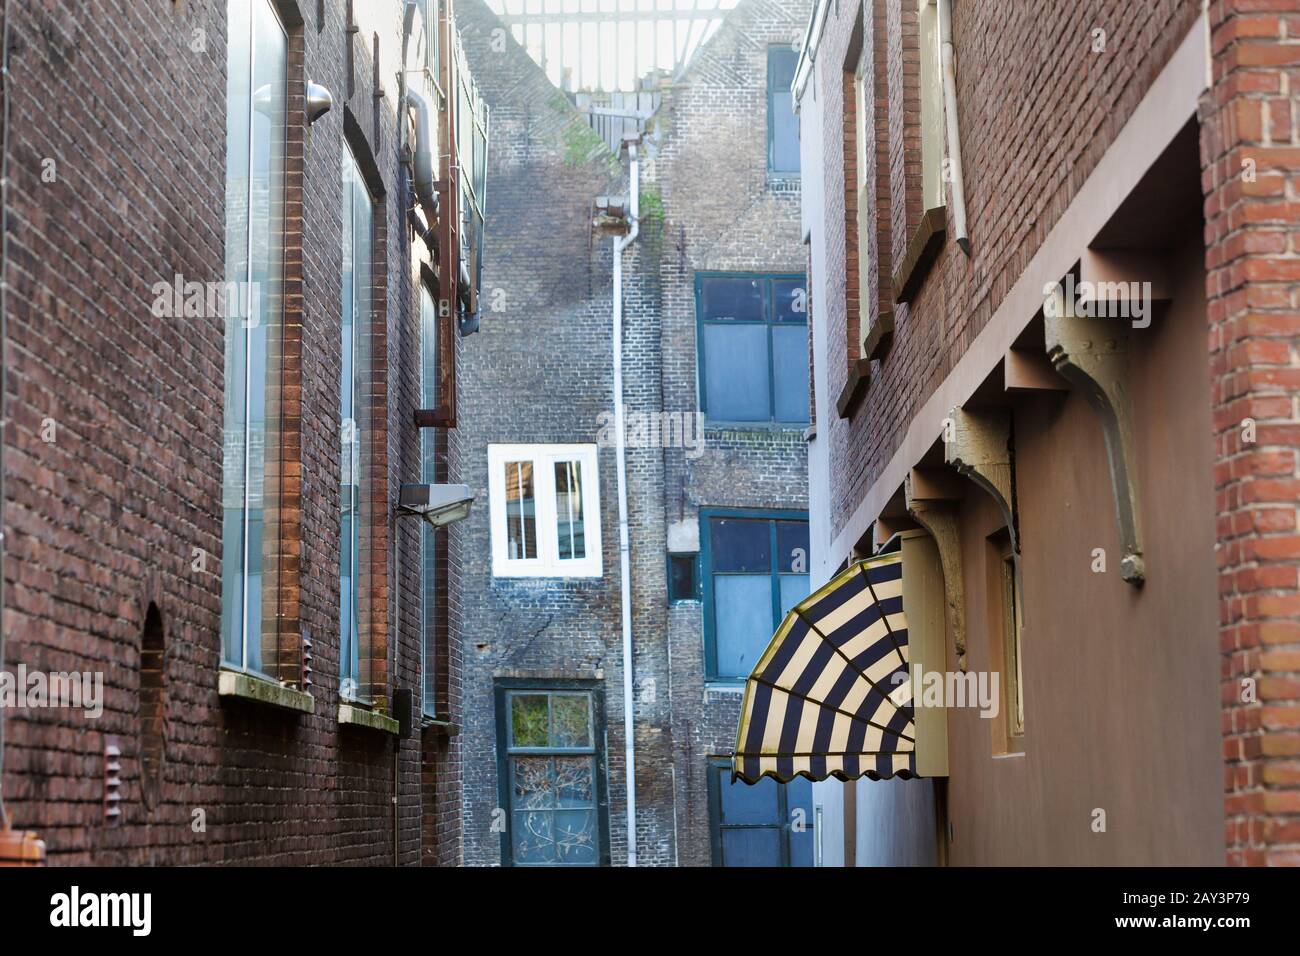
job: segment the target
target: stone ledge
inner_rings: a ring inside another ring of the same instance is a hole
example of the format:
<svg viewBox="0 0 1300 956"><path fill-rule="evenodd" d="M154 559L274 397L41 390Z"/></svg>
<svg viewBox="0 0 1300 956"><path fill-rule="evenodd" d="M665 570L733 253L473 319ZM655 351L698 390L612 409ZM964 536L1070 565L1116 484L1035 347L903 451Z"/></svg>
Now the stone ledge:
<svg viewBox="0 0 1300 956"><path fill-rule="evenodd" d="M848 377L842 390L836 402L837 411L840 418L850 418L855 412L866 393L870 380L870 362L866 359L858 359L850 365Z"/></svg>
<svg viewBox="0 0 1300 956"><path fill-rule="evenodd" d="M340 703L338 713L338 724L362 727L390 734L396 736L400 733L400 724L397 720L380 713L362 708L356 705L345 703Z"/></svg>
<svg viewBox="0 0 1300 956"><path fill-rule="evenodd" d="M314 698L308 693L282 685L273 681L236 671L222 670L219 675L218 693L221 698L246 700L273 707L299 713L314 714Z"/></svg>
<svg viewBox="0 0 1300 956"><path fill-rule="evenodd" d="M925 211L908 245L904 260L892 278L895 302L902 303L911 301L919 290L931 266L937 257L943 245L946 229L946 206L938 206Z"/></svg>

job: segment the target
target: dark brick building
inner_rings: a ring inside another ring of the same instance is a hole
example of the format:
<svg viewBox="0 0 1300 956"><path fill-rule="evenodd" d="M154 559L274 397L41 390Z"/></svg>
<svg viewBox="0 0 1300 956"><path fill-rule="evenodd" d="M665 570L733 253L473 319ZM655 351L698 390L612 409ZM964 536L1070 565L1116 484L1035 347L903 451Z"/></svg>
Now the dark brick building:
<svg viewBox="0 0 1300 956"><path fill-rule="evenodd" d="M457 314L474 309L472 284L456 293L457 261L473 259L474 216L458 216L470 188L436 164L454 108L475 110L471 86L458 69L448 3L378 4L323 0L226 0L57 6L21 0L8 8L7 167L3 672L102 674L102 713L44 706L30 695L4 710L3 796L11 823L44 839L50 863L459 863L461 749L454 734L460 702L460 659L447 535L394 516L402 483L456 480L453 390ZM333 108L312 120L315 87L329 91ZM437 413L439 428L416 428L417 409ZM398 720L406 691L413 693L414 721ZM407 94L421 92L433 108L423 117ZM451 96L436 102L427 81L435 76ZM240 302L229 307L207 295L216 287ZM434 179L446 217L432 217ZM434 157L432 177L421 178L421 155Z"/></svg>
<svg viewBox="0 0 1300 956"><path fill-rule="evenodd" d="M467 596L462 618L465 655L465 859L467 863L625 863L628 851L617 465L613 434L612 239L592 230L598 197L628 195L629 158L616 159L579 110L487 8L461 0L465 47L493 114L492 190L483 278L484 324L460 378L462 474L488 506L465 523L459 557ZM716 669L705 622L716 600L704 546L712 515L767 535L781 517L797 541L806 511L807 351L802 277L807 259L799 237L799 181L787 129L764 135L789 109L768 62L792 67L807 5L741 0L677 77L664 76L642 95L659 100L639 148L641 233L623 254L623 354L634 690L637 865L705 865L721 859L716 761L733 749L739 701L738 657ZM712 276L722 282L703 294L735 305L735 322L754 330L764 403L777 391L795 410L726 413L728 368L704 375L702 286ZM571 473L572 461L600 474L595 494L583 496L584 519L599 511L599 560L572 563L570 504L542 474L555 462ZM557 723L590 700L591 719L566 740ZM774 625L767 609L745 639L764 644ZM751 584L774 588L780 574L766 564ZM542 526L559 514L560 551ZM789 329L772 332L778 308ZM715 412L705 411L704 395L715 395Z"/></svg>

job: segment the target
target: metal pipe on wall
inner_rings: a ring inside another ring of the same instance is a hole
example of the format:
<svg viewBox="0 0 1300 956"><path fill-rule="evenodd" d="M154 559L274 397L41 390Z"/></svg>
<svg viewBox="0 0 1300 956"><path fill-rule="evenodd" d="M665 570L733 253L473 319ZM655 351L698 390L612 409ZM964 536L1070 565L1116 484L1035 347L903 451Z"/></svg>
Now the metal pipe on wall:
<svg viewBox="0 0 1300 956"><path fill-rule="evenodd" d="M955 56L951 28L952 9L951 0L938 0L937 4L944 111L948 152L950 181L952 196L952 221L956 241L966 255L970 256L970 242L967 231L960 139L957 112L955 73Z"/></svg>

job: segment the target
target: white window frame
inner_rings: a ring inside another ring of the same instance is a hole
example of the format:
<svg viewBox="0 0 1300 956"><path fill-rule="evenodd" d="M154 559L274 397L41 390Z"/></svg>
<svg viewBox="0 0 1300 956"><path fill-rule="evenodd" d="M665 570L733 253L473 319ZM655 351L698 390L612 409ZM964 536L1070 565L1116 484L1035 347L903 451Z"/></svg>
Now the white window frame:
<svg viewBox="0 0 1300 956"><path fill-rule="evenodd" d="M497 577L600 577L602 573L601 525L600 521L598 456L596 444L490 444L488 448L489 490L493 574ZM510 559L508 551L505 464L519 461L533 462L536 503L537 557ZM559 559L554 464L563 461L579 461L582 469L582 495L586 556L579 559Z"/></svg>

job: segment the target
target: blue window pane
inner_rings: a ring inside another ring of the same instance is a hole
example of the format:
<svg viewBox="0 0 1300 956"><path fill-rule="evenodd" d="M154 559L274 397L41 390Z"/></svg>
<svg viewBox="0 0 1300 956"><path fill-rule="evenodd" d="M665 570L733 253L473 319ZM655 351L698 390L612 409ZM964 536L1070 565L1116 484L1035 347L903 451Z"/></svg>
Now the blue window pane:
<svg viewBox="0 0 1300 956"><path fill-rule="evenodd" d="M768 327L764 325L707 325L703 328L705 399L709 420L738 422L767 421L771 420L771 405L769 385L769 350Z"/></svg>
<svg viewBox="0 0 1300 956"><path fill-rule="evenodd" d="M736 276L705 276L700 278L700 300L701 318L708 320L734 320L763 321L766 317L763 298L763 278Z"/></svg>
<svg viewBox="0 0 1300 956"><path fill-rule="evenodd" d="M807 297L806 280L802 278L772 279L772 292L774 316L777 322L807 323Z"/></svg>
<svg viewBox="0 0 1300 956"><path fill-rule="evenodd" d="M597 856L598 846L596 837L597 825L597 815L594 809L560 810L555 812L552 828L558 860L567 865L595 865L598 861Z"/></svg>
<svg viewBox="0 0 1300 956"><path fill-rule="evenodd" d="M774 172L798 172L800 168L799 122L793 110L793 95L789 91L773 93L770 119L772 126L772 147L771 164Z"/></svg>
<svg viewBox="0 0 1300 956"><path fill-rule="evenodd" d="M798 62L798 54L792 47L782 46L774 46L769 51L769 85L774 90L784 90L789 91L792 86Z"/></svg>
<svg viewBox="0 0 1300 956"><path fill-rule="evenodd" d="M771 572L770 538L770 525L769 521L734 518L714 518L710 520L711 568L712 572Z"/></svg>
<svg viewBox="0 0 1300 956"><path fill-rule="evenodd" d="M786 785L787 807L790 816L789 857L789 865L793 867L813 867L814 861L815 820L813 806L812 783L805 778L797 777Z"/></svg>
<svg viewBox="0 0 1300 956"><path fill-rule="evenodd" d="M720 789L721 807L721 823L729 825L782 824L779 803L779 784L770 777L764 777L756 784L750 785L740 781L732 783L729 770L722 768L717 771Z"/></svg>
<svg viewBox="0 0 1300 956"><path fill-rule="evenodd" d="M783 617L791 609L809 595L809 579L807 575L791 575L780 575L780 595L781 613Z"/></svg>
<svg viewBox="0 0 1300 956"><path fill-rule="evenodd" d="M554 812L548 811L517 810L512 814L511 827L513 861L521 864L555 864L560 862L554 836Z"/></svg>
<svg viewBox="0 0 1300 956"><path fill-rule="evenodd" d="M797 423L808 422L809 382L808 332L806 326L776 326L772 328L773 358L775 389L775 416L777 421Z"/></svg>
<svg viewBox="0 0 1300 956"><path fill-rule="evenodd" d="M770 575L720 575L714 578L716 650L716 677L747 678L774 632Z"/></svg>
<svg viewBox="0 0 1300 956"><path fill-rule="evenodd" d="M777 526L777 557L778 571L785 573L801 573L806 571L809 551L809 534L807 521L778 521Z"/></svg>
<svg viewBox="0 0 1300 956"><path fill-rule="evenodd" d="M772 867L781 865L781 831L774 828L744 828L722 830L722 843L723 867Z"/></svg>

